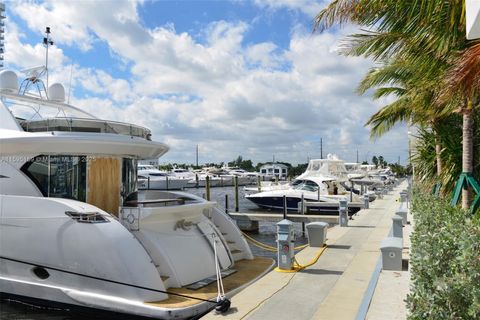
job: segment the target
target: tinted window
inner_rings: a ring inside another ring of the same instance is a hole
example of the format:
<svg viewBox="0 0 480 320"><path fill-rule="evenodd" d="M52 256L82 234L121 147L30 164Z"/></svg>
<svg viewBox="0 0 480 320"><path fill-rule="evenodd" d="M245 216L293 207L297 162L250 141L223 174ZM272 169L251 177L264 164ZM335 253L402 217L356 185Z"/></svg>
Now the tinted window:
<svg viewBox="0 0 480 320"><path fill-rule="evenodd" d="M44 196L74 199L81 201L86 201L86 159L82 156L39 156L26 163L21 169L38 187Z"/></svg>

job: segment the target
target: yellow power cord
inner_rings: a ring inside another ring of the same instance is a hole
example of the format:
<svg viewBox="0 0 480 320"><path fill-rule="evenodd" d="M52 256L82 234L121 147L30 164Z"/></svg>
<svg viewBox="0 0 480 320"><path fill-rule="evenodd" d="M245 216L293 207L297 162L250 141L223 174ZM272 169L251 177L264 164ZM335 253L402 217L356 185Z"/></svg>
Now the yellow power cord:
<svg viewBox="0 0 480 320"><path fill-rule="evenodd" d="M258 247L267 251L276 252L278 251L277 247L275 247L262 243L246 234L247 233L242 232L246 239L254 245ZM294 246L294 250L300 250L305 248L309 245L307 244L299 246L295 247Z"/></svg>
<svg viewBox="0 0 480 320"><path fill-rule="evenodd" d="M278 272L285 273L291 273L300 271L316 263L327 247L326 243L320 250L314 258L309 262L305 265L301 265L296 259L294 256L294 264L295 264L293 269L289 270L279 269L277 266L274 270Z"/></svg>

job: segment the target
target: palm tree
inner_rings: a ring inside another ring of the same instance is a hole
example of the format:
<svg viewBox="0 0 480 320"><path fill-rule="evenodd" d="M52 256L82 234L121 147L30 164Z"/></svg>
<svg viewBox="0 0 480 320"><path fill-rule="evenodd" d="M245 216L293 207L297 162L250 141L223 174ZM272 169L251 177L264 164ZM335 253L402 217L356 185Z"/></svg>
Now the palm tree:
<svg viewBox="0 0 480 320"><path fill-rule="evenodd" d="M381 0L334 0L316 16L314 23L314 31L322 31L336 24L354 23L368 29L361 33L352 35L348 38L343 51L345 54L360 55L372 58L388 65L392 61L404 60L411 64L413 71L419 78L423 76L435 80L437 85L445 83L447 79L456 78L446 76L445 72L439 72L437 68L440 65L449 70L461 70L462 63L466 63L465 55L472 52L471 43L467 42L465 36L464 0L445 1L441 0L419 0L415 1ZM472 151L471 134L473 125L471 115L473 111L473 105L462 103L458 105L464 117L463 138L463 171L472 173ZM471 101L472 96L465 97L459 89L465 86L465 81L452 81L452 91L461 99L453 99L448 102ZM467 208L469 200L468 194L464 191L462 203L462 207ZM429 109L434 112L439 108L438 104L432 103ZM415 90L423 89L422 86L414 85ZM477 67L475 75L480 75L480 71ZM475 83L474 88L478 88L478 82ZM433 90L434 96L439 92ZM447 74L456 74L451 71Z"/></svg>
<svg viewBox="0 0 480 320"><path fill-rule="evenodd" d="M394 102L381 108L381 110L372 115L365 125L371 125L371 138L375 138L379 137L389 130L398 122L410 122L411 124L428 125L432 127L434 133L437 131L438 122L452 109L452 105L445 103L432 110L432 106L438 86L435 79L430 79L426 77L417 77L417 70L407 61L401 60L399 61L389 61L381 67L377 67L370 70L361 82L357 89L358 93L363 94L369 89L376 88L373 94L373 98L376 99L389 95L393 95L397 98ZM442 171L442 166L441 153L442 149L440 139L435 139L437 140L435 151L436 155L437 175L440 176ZM438 66L437 71L441 73L441 65Z"/></svg>

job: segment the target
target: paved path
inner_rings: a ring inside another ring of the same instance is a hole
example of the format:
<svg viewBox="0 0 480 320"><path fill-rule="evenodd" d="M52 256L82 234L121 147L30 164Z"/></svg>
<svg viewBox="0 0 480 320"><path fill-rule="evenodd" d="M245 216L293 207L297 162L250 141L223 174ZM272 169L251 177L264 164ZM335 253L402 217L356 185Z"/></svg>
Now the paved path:
<svg viewBox="0 0 480 320"><path fill-rule="evenodd" d="M280 273L273 271L268 274L232 298L232 308L228 314L220 315L212 313L202 319L273 319L277 320L306 319L354 319L357 313L370 280L380 255L380 243L388 234L392 223L391 219L399 205L397 201L400 191L407 186L403 184L388 195L371 203L370 209L361 210L354 220L349 220L349 227L343 228L336 226L329 229L327 236L327 248L316 264L298 273ZM315 256L319 249L308 247L298 254L297 258L300 263L305 263Z"/></svg>
<svg viewBox="0 0 480 320"><path fill-rule="evenodd" d="M367 320L382 320L386 319L395 320L403 320L407 319L406 304L405 300L409 291L410 285L410 270L398 271L388 271L382 270L366 317ZM409 260L410 256L410 247L411 249L410 236L414 227L413 217L409 211L407 219L410 223L405 226L403 230L404 239L403 254L403 260Z"/></svg>

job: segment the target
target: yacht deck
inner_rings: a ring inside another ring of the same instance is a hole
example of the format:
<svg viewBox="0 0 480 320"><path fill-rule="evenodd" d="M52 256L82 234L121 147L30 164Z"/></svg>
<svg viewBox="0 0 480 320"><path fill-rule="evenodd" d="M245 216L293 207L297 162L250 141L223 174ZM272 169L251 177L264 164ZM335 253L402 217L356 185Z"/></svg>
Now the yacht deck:
<svg viewBox="0 0 480 320"><path fill-rule="evenodd" d="M236 261L233 268L238 271L222 279L225 291L226 293L237 289L255 280L263 275L273 267L274 260L270 258L255 257L253 260L244 260ZM187 289L186 287L178 288L169 288L167 291L184 295L205 299L215 299L217 296L217 283L214 282L204 287L196 290ZM202 302L198 300L190 299L178 296L171 295L167 300L147 302L145 303L156 307L171 308L182 308L191 306Z"/></svg>

